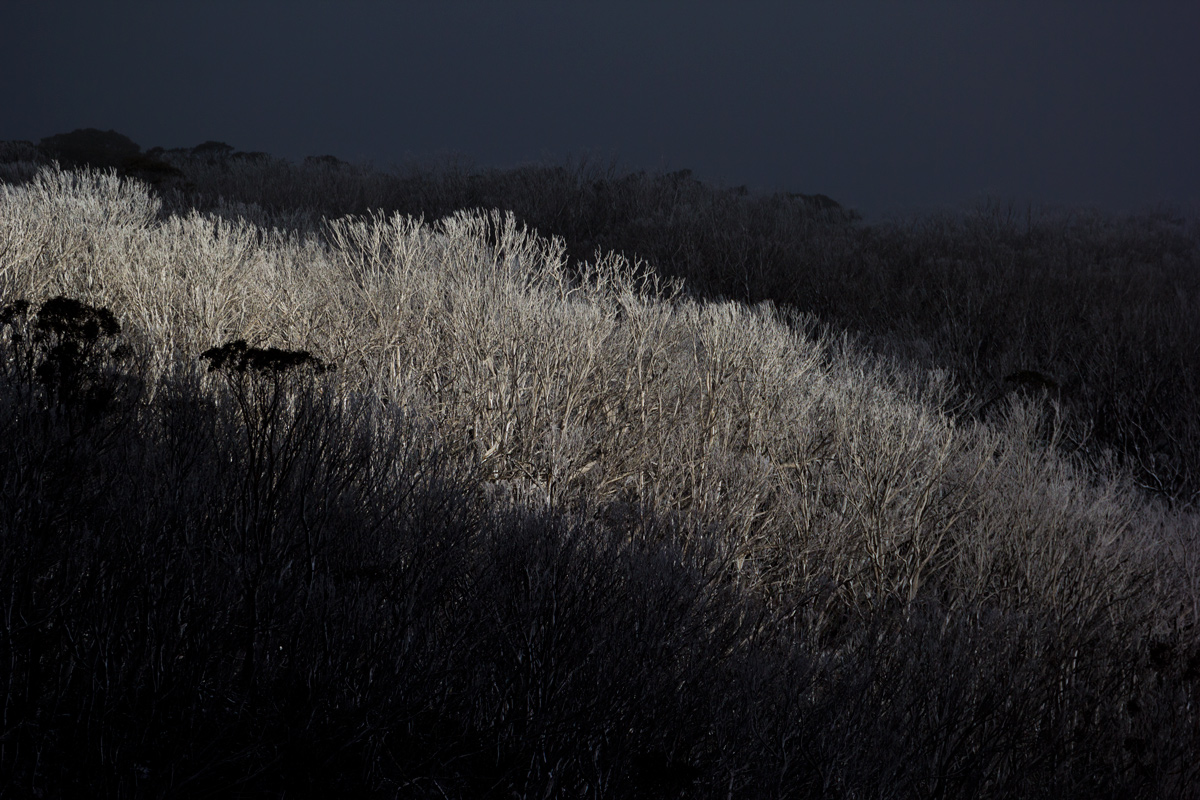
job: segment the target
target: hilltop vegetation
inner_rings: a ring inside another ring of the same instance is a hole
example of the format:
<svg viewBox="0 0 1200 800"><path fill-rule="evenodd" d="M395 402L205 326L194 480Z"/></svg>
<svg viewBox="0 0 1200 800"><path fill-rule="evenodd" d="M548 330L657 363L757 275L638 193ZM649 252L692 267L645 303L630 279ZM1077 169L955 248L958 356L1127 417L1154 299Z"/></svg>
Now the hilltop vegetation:
<svg viewBox="0 0 1200 800"><path fill-rule="evenodd" d="M49 158L116 168L159 187L165 215L195 209L288 230L317 231L325 218L400 213L433 222L462 209L502 209L543 236L561 238L570 261L587 261L611 252L649 264L665 279L681 279L689 296L773 303L800 312L834 333L848 332L869 349L924 368L943 369L955 379L951 407L972 419L987 418L1005 395L1035 387L1009 377L1036 374L1059 405L1064 440L1096 469L1122 468L1141 487L1170 501L1194 504L1200 495L1200 313L1199 223L1164 210L1120 217L1085 210L1016 208L996 203L960 212L868 225L824 195L750 195L742 188L715 190L685 172L620 174L613 165L582 162L567 166L533 166L510 170L475 170L455 162L383 172L318 155L298 164L210 141L192 148L156 149L115 160L110 151L138 146L115 132L84 131L64 152L62 135L32 144L0 145L0 176L27 181Z"/></svg>
<svg viewBox="0 0 1200 800"><path fill-rule="evenodd" d="M381 173L323 158L297 165L211 143L192 150L124 153L164 163L152 188L128 159L108 173L47 167L43 151L12 146L0 194L0 578L6 596L0 786L4 792L128 796L335 794L447 797L1184 797L1198 794L1200 527L1194 506L1200 473L1197 227L1168 217L1018 216L995 208L951 218L872 226L821 196L761 196L709 187L687 175L623 175L589 166Z"/></svg>

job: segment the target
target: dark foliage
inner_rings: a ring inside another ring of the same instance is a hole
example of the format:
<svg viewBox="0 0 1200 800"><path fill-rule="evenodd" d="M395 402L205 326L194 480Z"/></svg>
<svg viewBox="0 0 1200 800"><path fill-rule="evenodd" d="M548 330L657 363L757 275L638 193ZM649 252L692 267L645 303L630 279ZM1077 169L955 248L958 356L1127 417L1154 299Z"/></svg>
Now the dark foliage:
<svg viewBox="0 0 1200 800"><path fill-rule="evenodd" d="M199 156L217 158L227 157L234 152L235 148L227 143L212 140L208 140L194 147L190 151L192 155Z"/></svg>
<svg viewBox="0 0 1200 800"><path fill-rule="evenodd" d="M123 166L126 161L140 155L141 147L127 137L113 130L103 131L92 127L47 137L41 140L39 147L48 156L59 160L63 166L78 167L88 166L98 169Z"/></svg>
<svg viewBox="0 0 1200 800"><path fill-rule="evenodd" d="M153 186L164 188L170 187L189 188L183 179L183 171L162 158L165 151L157 147L143 154L139 145L120 133L89 128L52 136L41 140L38 150L43 159L56 160L64 167L77 168L89 167L97 170L114 169L120 174L141 180Z"/></svg>
<svg viewBox="0 0 1200 800"><path fill-rule="evenodd" d="M25 392L37 390L38 401L42 406L64 414L75 424L90 424L100 419L114 402L133 402L139 390L136 384L124 371L132 355L130 348L120 337L120 326L111 311L61 296L45 301L33 316L28 301L18 300L0 307L0 335L6 334L5 372L10 382Z"/></svg>
<svg viewBox="0 0 1200 800"><path fill-rule="evenodd" d="M235 340L219 347L210 348L201 354L201 358L210 362L209 371L223 371L228 374L263 373L283 373L296 370L307 370L318 375L335 368L326 365L307 351L287 350L273 347L261 348L248 346L244 340Z"/></svg>
<svg viewBox="0 0 1200 800"><path fill-rule="evenodd" d="M22 140L0 141L0 164L12 163L21 161L39 163L44 160L44 156L37 146L33 142Z"/></svg>
<svg viewBox="0 0 1200 800"><path fill-rule="evenodd" d="M176 185L184 176L183 171L159 157L148 154L141 154L125 159L120 166L122 173L131 177L139 179L153 186Z"/></svg>
<svg viewBox="0 0 1200 800"><path fill-rule="evenodd" d="M239 151L230 155L230 159L237 161L244 161L252 163L266 163L275 160L270 154L260 151L255 151L243 152Z"/></svg>
<svg viewBox="0 0 1200 800"><path fill-rule="evenodd" d="M347 162L345 162L333 155L318 155L316 156L307 156L304 160L304 164L310 166L325 166L332 167L347 166Z"/></svg>

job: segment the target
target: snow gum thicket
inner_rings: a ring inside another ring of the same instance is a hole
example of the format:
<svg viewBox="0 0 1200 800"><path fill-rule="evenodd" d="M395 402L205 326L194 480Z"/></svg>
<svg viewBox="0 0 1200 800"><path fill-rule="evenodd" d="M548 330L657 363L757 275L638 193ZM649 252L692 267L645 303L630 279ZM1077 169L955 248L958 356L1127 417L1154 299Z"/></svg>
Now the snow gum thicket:
<svg viewBox="0 0 1200 800"><path fill-rule="evenodd" d="M246 791L347 791L432 797L665 796L1193 796L1197 794L1200 566L1195 512L1148 498L1121 472L1067 456L1049 399L1013 394L984 422L951 414L954 380L949 372L878 355L785 306L699 299L646 264L609 253L581 262L502 211L458 211L435 221L382 212L273 228L246 206L169 212L142 185L101 172L43 170L27 183L0 186L0 304L68 298L112 314L129 356L96 368L132 376L138 399L113 406L108 423L79 427L19 369L15 326L2 327L0 578L6 603L0 672L5 684L0 787L66 793L92 786L114 796L201 794L237 783ZM303 355L233 377L200 354L247 346ZM288 370L308 358L337 369Z"/></svg>

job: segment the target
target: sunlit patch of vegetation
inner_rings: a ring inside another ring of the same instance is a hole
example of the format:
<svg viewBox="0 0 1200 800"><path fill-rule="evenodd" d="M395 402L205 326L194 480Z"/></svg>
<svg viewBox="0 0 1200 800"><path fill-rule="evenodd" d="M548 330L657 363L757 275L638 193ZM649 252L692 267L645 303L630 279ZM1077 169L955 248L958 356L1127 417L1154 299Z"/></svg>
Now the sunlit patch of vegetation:
<svg viewBox="0 0 1200 800"><path fill-rule="evenodd" d="M1172 219L1018 218L1003 210L875 227L820 199L716 190L687 175L620 175L591 167L383 174L330 161L247 160L211 142L197 151L160 152L188 181L159 191L119 174L51 167L0 187L0 579L8 609L0 627L0 793L129 797L298 794L435 797L1189 797L1199 790L1200 564L1192 346L1200 337L1184 310L1197 285L1195 228Z"/></svg>

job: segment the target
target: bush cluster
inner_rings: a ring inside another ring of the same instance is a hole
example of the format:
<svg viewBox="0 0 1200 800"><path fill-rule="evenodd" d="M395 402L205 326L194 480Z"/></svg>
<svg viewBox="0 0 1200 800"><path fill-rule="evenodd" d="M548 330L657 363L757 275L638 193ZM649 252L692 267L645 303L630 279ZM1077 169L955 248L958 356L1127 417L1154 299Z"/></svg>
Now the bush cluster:
<svg viewBox="0 0 1200 800"><path fill-rule="evenodd" d="M979 417L1016 388L1004 378L1026 370L1049 376L1059 388L1051 394L1072 430L1064 442L1099 465L1114 460L1148 490L1175 501L1194 503L1200 496L1200 317L1193 313L1200 298L1200 226L1166 209L1123 216L1060 208L1036 209L991 201L969 209L869 224L823 195L757 194L705 185L686 170L669 174L625 173L598 163L481 170L453 162L385 173L357 166L290 165L282 161L199 163L181 156L177 162L197 189L176 202L218 210L219 199L239 201L232 212L268 225L315 229L322 219L381 211L437 220L464 208L502 209L546 236L561 237L572 260L587 262L611 251L652 264L663 277L683 280L696 297L772 303L814 316L833 331L851 332L872 349L954 374L957 390L952 402L964 416Z"/></svg>
<svg viewBox="0 0 1200 800"><path fill-rule="evenodd" d="M88 128L51 136L41 140L38 146L39 153L45 158L51 159L68 168L114 169L123 175L135 178L156 186L165 186L179 183L183 173L155 153L143 153L139 145L120 133Z"/></svg>
<svg viewBox="0 0 1200 800"><path fill-rule="evenodd" d="M1148 494L1125 458L1087 443L1067 407L1073 382L1042 363L1004 366L1002 398L972 394L906 330L856 340L794 305L718 300L619 252L577 259L565 240L539 237L509 212L456 211L433 223L395 212L326 220L318 206L273 209L239 200L187 210L116 174L49 169L0 191L0 581L8 602L0 637L0 791L17 796L339 795L441 797L1193 797L1200 791L1198 516L1176 493ZM324 161L294 168L179 155L194 183L274 173L273 192L308 179L313 198L351 169ZM811 200L786 197L816 229L883 238ZM731 192L727 208L750 208L750 197Z"/></svg>

